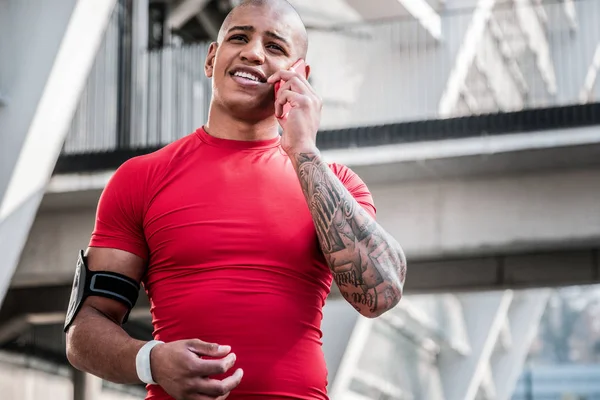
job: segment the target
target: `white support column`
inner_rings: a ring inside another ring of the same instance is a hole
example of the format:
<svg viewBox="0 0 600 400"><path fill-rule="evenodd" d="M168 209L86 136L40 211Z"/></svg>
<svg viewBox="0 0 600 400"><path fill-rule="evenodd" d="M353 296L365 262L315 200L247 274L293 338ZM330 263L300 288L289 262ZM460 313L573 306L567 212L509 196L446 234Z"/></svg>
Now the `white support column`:
<svg viewBox="0 0 600 400"><path fill-rule="evenodd" d="M132 79L131 81L132 89L131 132L131 140L136 143L141 143L142 139L138 136L147 131L148 95L148 56L147 52L149 35L149 0L135 0L133 4L132 61Z"/></svg>
<svg viewBox="0 0 600 400"><path fill-rule="evenodd" d="M486 369L489 365L490 357L494 349L502 327L505 321L513 296L512 291L477 293L460 295L459 298L462 302L465 319L465 324L470 341L472 352L466 356L448 353L440 355L439 364L440 375L444 389L445 400L474 400L477 393L484 379Z"/></svg>
<svg viewBox="0 0 600 400"><path fill-rule="evenodd" d="M16 37L25 37L27 42L11 49L21 64L16 68L8 68L15 78L7 90L13 101L0 112L0 198L0 252L3 256L0 268L0 302L4 296L26 240L32 222L59 154L73 116L114 7L117 0L106 0L48 3L41 0L25 2L13 0L14 6L9 8L9 19L4 14L0 20L9 21ZM53 18L49 18L43 10L48 6L53 8ZM11 57L9 63L18 61Z"/></svg>
<svg viewBox="0 0 600 400"><path fill-rule="evenodd" d="M513 341L509 350L495 354L492 359L492 370L494 386L496 387L497 400L509 400L520 375L522 368L538 328L540 320L546 307L550 294L550 290L544 289L539 290L528 290L521 293L517 294L514 302L509 311L508 317L510 321L510 335L518 340Z"/></svg>

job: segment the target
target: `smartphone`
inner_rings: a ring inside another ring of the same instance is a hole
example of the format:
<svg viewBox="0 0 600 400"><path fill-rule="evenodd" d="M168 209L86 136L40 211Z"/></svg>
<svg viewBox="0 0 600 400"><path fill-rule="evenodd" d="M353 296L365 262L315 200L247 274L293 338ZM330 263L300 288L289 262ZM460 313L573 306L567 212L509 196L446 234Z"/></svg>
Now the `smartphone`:
<svg viewBox="0 0 600 400"><path fill-rule="evenodd" d="M305 79L307 78L306 73L306 64L303 59L299 59L289 70L292 71L297 72L302 75ZM283 115L278 119L286 119L292 106L288 103L286 103L283 108ZM274 84L275 95L275 99L277 99L279 90L281 86L286 82L282 80Z"/></svg>

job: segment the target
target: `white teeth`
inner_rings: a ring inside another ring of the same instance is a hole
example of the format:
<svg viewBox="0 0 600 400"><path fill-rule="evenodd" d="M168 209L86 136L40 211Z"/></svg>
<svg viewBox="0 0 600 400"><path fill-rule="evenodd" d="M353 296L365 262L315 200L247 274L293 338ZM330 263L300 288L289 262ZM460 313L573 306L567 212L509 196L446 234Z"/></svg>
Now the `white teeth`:
<svg viewBox="0 0 600 400"><path fill-rule="evenodd" d="M233 74L236 76L241 77L252 80L258 82L260 82L260 79L256 76L246 72L240 71L238 71Z"/></svg>

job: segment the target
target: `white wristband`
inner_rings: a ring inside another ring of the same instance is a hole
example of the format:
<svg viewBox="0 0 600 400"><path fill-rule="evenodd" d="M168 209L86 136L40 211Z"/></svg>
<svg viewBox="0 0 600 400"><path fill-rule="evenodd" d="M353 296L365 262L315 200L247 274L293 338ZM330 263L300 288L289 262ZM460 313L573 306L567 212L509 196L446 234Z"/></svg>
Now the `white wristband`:
<svg viewBox="0 0 600 400"><path fill-rule="evenodd" d="M146 343L138 352L136 358L136 369L138 377L141 381L147 384L151 384L156 385L157 383L153 379L151 370L150 357L151 350L158 344L162 344L165 342L153 340Z"/></svg>

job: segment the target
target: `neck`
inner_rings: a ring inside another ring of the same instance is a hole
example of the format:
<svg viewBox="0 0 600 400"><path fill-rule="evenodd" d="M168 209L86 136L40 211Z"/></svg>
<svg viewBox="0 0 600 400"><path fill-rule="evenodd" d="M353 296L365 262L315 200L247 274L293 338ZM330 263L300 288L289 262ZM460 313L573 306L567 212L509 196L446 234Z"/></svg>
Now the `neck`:
<svg viewBox="0 0 600 400"><path fill-rule="evenodd" d="M261 120L249 120L234 117L231 113L221 109L221 107L217 106L213 103L210 108L208 118L205 127L206 132L210 135L217 138L242 141L253 141L273 139L279 135L278 130L278 122L274 116Z"/></svg>

